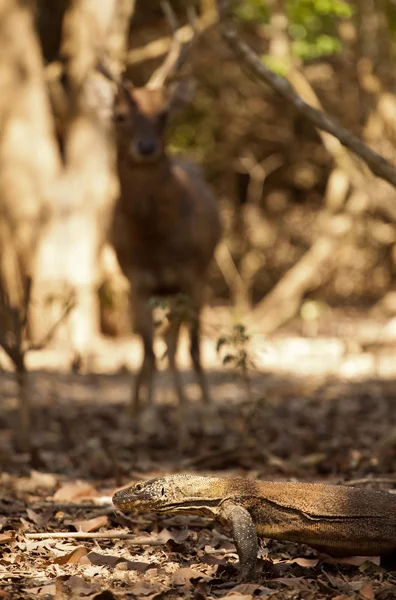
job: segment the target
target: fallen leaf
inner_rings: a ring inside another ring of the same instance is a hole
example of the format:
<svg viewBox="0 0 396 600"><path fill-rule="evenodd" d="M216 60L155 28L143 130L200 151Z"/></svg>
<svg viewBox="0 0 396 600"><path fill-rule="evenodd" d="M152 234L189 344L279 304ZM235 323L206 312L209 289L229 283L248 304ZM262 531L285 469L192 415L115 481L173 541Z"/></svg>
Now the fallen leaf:
<svg viewBox="0 0 396 600"><path fill-rule="evenodd" d="M81 560L81 558L86 556L89 552L85 546L78 546L70 552L66 554L56 557L45 563L46 565L55 564L59 565L70 564L78 564Z"/></svg>
<svg viewBox="0 0 396 600"><path fill-rule="evenodd" d="M190 533L187 528L180 530L172 530L164 529L158 534L157 538L165 543L171 540L177 543L181 543L187 539Z"/></svg>
<svg viewBox="0 0 396 600"><path fill-rule="evenodd" d="M300 587L305 584L307 584L307 580L303 577L294 577L290 578L286 577L283 577L279 578L271 579L271 582L274 582L282 584L288 587L296 587L296 586Z"/></svg>
<svg viewBox="0 0 396 600"><path fill-rule="evenodd" d="M318 584L321 586L327 586L330 584L332 591L337 590L344 593L351 589L350 584L343 578L336 575L333 575L327 571L323 575L325 576L325 580L318 578Z"/></svg>
<svg viewBox="0 0 396 600"><path fill-rule="evenodd" d="M143 573L152 568L154 566L151 564L137 561L133 561L122 559L117 563L117 567L119 568L125 564L127 570L134 570Z"/></svg>
<svg viewBox="0 0 396 600"><path fill-rule="evenodd" d="M65 586L66 585L77 594L81 595L85 595L92 594L100 590L99 584L92 584L94 585L89 584L81 577L75 575L71 577L65 581Z"/></svg>
<svg viewBox="0 0 396 600"><path fill-rule="evenodd" d="M45 527L47 524L52 515L53 511L54 510L50 509L47 510L42 513L37 513L31 509L27 507L26 512L30 520L35 524L40 527Z"/></svg>
<svg viewBox="0 0 396 600"><path fill-rule="evenodd" d="M263 594L262 591L267 591L267 588L262 587L258 584L250 583L246 583L242 584L239 584L232 588L227 594L227 596L230 596L238 594L242 596L248 596L250 597L256 595L262 596L263 595L268 595L269 592L273 592L273 590L268 590L268 594Z"/></svg>
<svg viewBox="0 0 396 600"><path fill-rule="evenodd" d="M126 559L115 555L101 554L94 552L90 552L87 557L91 563L97 566L109 566L113 568L121 564L126 564L128 570L136 570L141 573L143 573L147 570L153 566L148 563L132 561Z"/></svg>
<svg viewBox="0 0 396 600"><path fill-rule="evenodd" d="M106 573L106 568L103 566L97 566L90 564L89 566L85 566L86 557L83 557L81 562L80 564L84 565L84 576L88 578L92 577L96 577L98 575L104 573Z"/></svg>
<svg viewBox="0 0 396 600"><path fill-rule="evenodd" d="M88 553L87 557L91 564L98 566L108 566L115 567L121 559L119 556L114 555L102 554L92 551Z"/></svg>
<svg viewBox="0 0 396 600"><path fill-rule="evenodd" d="M207 598L207 582L203 581L199 581L196 586L194 590L194 600L206 600Z"/></svg>
<svg viewBox="0 0 396 600"><path fill-rule="evenodd" d="M209 565L226 565L228 561L225 557L219 557L215 555L207 554L209 555L206 555L201 558L201 562L202 562Z"/></svg>
<svg viewBox="0 0 396 600"><path fill-rule="evenodd" d="M13 541L15 536L15 531L11 530L3 533L0 533L0 544L7 543Z"/></svg>
<svg viewBox="0 0 396 600"><path fill-rule="evenodd" d="M86 520L82 520L74 521L73 524L77 531L87 532L91 532L98 531L102 527L106 527L109 521L107 516L103 515Z"/></svg>
<svg viewBox="0 0 396 600"><path fill-rule="evenodd" d="M54 475L39 472L37 471L31 471L31 475L28 477L20 477L15 481L14 485L17 490L24 493L28 492L32 493L36 493L38 489L42 488L49 489L55 488L57 481Z"/></svg>
<svg viewBox="0 0 396 600"><path fill-rule="evenodd" d="M66 502L81 501L84 499L90 499L98 495L97 491L91 484L81 481L67 483L60 487L56 492L53 497L54 502Z"/></svg>
<svg viewBox="0 0 396 600"><path fill-rule="evenodd" d="M139 597L142 596L150 596L156 594L161 591L161 586L158 584L138 583L128 587L128 594Z"/></svg>
<svg viewBox="0 0 396 600"><path fill-rule="evenodd" d="M51 582L51 583L43 585L43 586L31 588L25 588L24 591L28 593L32 596L45 596L49 598L51 597L55 597L56 591L56 584Z"/></svg>
<svg viewBox="0 0 396 600"><path fill-rule="evenodd" d="M319 564L319 559L309 559L301 557L293 559L289 560L291 561L286 561L292 564L297 564L302 567L311 568L315 567Z"/></svg>
<svg viewBox="0 0 396 600"><path fill-rule="evenodd" d="M110 590L104 590L94 595L92 599L93 600L116 600L116 598Z"/></svg>
<svg viewBox="0 0 396 600"><path fill-rule="evenodd" d="M375 596L375 594L371 583L369 582L365 582L360 589L359 596L359 600L374 600Z"/></svg>
<svg viewBox="0 0 396 600"><path fill-rule="evenodd" d="M20 532L21 530L22 532L31 530L31 523L24 518L22 517L19 518L21 525L22 523L22 528L20 528Z"/></svg>
<svg viewBox="0 0 396 600"><path fill-rule="evenodd" d="M186 567L187 568L181 568L172 574L172 582L176 585L180 585L182 586L190 583L191 579L199 579L199 578L208 580L210 578L203 573L197 570Z"/></svg>
<svg viewBox="0 0 396 600"><path fill-rule="evenodd" d="M26 542L22 543L18 542L17 547L23 551L30 552L34 551L38 549L47 549L55 545L55 540L31 540L27 539Z"/></svg>
<svg viewBox="0 0 396 600"><path fill-rule="evenodd" d="M218 531L217 529L213 529L210 545L214 547L219 547L222 543L226 544L230 543L229 539L223 534ZM235 544L234 547L235 549Z"/></svg>
<svg viewBox="0 0 396 600"><path fill-rule="evenodd" d="M320 555L319 558L322 561L331 564L344 564L354 566L359 566L367 562L371 562L379 567L380 564L380 557L374 556L369 557L361 556L354 556L342 558L334 557L329 556L325 555L324 556Z"/></svg>
<svg viewBox="0 0 396 600"><path fill-rule="evenodd" d="M364 573L368 575L373 575L377 573L383 572L384 566L386 570L394 570L394 568L390 569L387 567L383 565L382 560L381 560L379 565L375 562L368 560L367 560L359 566L359 569L360 573Z"/></svg>
<svg viewBox="0 0 396 600"><path fill-rule="evenodd" d="M55 475L34 470L31 470L30 477L31 481L35 484L37 488L55 488L57 484L57 479Z"/></svg>

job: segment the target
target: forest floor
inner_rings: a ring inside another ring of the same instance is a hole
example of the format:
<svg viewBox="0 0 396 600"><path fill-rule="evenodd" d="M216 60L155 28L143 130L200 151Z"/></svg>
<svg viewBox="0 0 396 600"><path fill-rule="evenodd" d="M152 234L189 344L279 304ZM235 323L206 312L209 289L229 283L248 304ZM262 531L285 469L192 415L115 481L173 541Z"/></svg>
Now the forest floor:
<svg viewBox="0 0 396 600"><path fill-rule="evenodd" d="M62 368L63 361L46 352L30 357L32 452L15 452L15 435L19 426L17 416L17 389L12 372L6 369L0 373L0 552L0 598L36 598L62 600L67 598L124 599L214 599L247 600L257 597L291 599L384 600L396 597L396 574L381 568L377 558L330 559L305 546L267 540L260 549L259 572L255 583L238 585L237 557L229 530L203 517L124 514L114 512L110 496L128 481L179 472L285 480L324 481L335 483L355 480L356 485L396 491L396 341L391 323L342 314L312 330L291 326L266 339L254 334L246 346L250 366L247 378L216 356L216 341L226 333L212 331L203 346L216 410L211 416L212 430L201 426L205 416L188 362L184 339L180 354L190 404L184 421L190 432L190 447L180 450L177 438L178 412L167 372L160 372L157 383L159 430L151 431L149 421L142 423L138 437L133 436L127 414L132 372L141 358L136 340L106 343L86 374ZM64 532L64 539L37 539L31 534ZM130 539L121 539L123 532L145 539L145 544L133 545ZM72 537L75 532L89 532L91 539Z"/></svg>

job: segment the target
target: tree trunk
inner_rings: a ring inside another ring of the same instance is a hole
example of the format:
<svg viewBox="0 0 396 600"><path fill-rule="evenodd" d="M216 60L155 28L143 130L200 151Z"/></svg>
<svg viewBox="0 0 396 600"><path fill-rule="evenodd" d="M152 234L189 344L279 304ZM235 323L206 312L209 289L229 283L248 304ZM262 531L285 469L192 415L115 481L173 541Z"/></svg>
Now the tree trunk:
<svg viewBox="0 0 396 600"><path fill-rule="evenodd" d="M134 0L72 0L63 22L61 54L65 61L67 84L67 120L63 142L64 168L52 199L50 217L40 242L35 266L32 314L32 338L34 342L44 337L51 326L61 318L65 304L71 300L75 305L69 317L59 329L56 339L61 343L72 347L78 354L85 355L92 346L96 337L100 332L100 321L98 291L101 279L99 258L105 242L113 208L118 192L118 182L115 170L115 150L112 142L109 118L111 99L110 85L95 72L96 62L110 51L118 57L124 48L129 19L134 7ZM52 313L48 319L48 306Z"/></svg>
<svg viewBox="0 0 396 600"><path fill-rule="evenodd" d="M0 71L2 75L2 91L0 99L0 216L2 223L0 234L0 283L5 288L13 306L23 304L23 289L18 289L18 278L11 275L14 269L21 269L22 279L30 275L33 282L29 314L30 336L34 344L40 343L65 312L65 304L73 300L75 306L56 333L56 338L82 354L87 353L100 329L98 290L100 279L100 254L105 242L118 187L115 165L115 152L110 130L111 86L95 70L98 60L109 54L114 61L121 61L135 0L63 0L61 11L53 10L49 3L38 4L16 0L0 0ZM59 84L58 88L63 96L62 145L58 144L43 64L42 47L47 59L62 58L66 77ZM44 36L53 26L54 36ZM40 47L36 25L43 41Z"/></svg>
<svg viewBox="0 0 396 600"><path fill-rule="evenodd" d="M59 174L60 166L60 156L54 139L51 115L44 82L42 60L38 41L34 31L32 13L27 3L16 0L0 0L0 70L2 81L0 100L0 215L7 240L2 235L2 270L7 269L17 256L24 276L30 273L40 232L47 218L55 182Z"/></svg>

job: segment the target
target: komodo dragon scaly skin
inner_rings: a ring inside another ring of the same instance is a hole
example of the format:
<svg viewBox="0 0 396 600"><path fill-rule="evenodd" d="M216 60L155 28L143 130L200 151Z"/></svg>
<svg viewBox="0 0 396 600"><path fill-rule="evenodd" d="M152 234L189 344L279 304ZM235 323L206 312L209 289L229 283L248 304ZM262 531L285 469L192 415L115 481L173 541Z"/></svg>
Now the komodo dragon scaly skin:
<svg viewBox="0 0 396 600"><path fill-rule="evenodd" d="M307 544L314 548L335 556L361 555L365 556L384 555L396 552L396 496L388 492L360 489L339 485L262 481L234 478L230 479L192 475L173 475L136 483L115 493L112 501L121 510L153 511L159 513L183 513L210 516L220 521L231 525L240 562L241 579L254 578L258 547L257 535L270 538Z"/></svg>

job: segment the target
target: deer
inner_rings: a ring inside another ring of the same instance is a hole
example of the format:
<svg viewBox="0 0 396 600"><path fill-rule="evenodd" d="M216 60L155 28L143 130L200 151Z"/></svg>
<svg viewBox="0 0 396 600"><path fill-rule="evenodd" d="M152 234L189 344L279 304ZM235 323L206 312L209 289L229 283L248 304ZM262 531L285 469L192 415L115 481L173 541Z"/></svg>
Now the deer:
<svg viewBox="0 0 396 600"><path fill-rule="evenodd" d="M112 241L121 268L129 282L134 328L143 345L143 360L137 373L132 391L130 410L133 422L137 423L143 404L153 407L156 358L153 347L154 334L152 298L164 296L174 298L186 297L188 304L188 311L176 311L169 323L165 336L168 363L180 408L187 405L180 372L175 361L181 325L187 321L189 335L191 360L200 389L202 402L209 407L211 400L207 379L202 366L200 349L201 319L208 269L221 236L221 225L217 201L198 166L182 158L172 156L166 147L165 136L170 115L184 106L189 100L186 89L190 82L179 74L196 33L189 44L180 43L173 18L173 34L169 51L162 64L152 75L144 87L136 87L124 77L118 80L113 116L115 126L118 174L120 183L120 193L114 216ZM115 79L102 64L100 70L108 77Z"/></svg>

